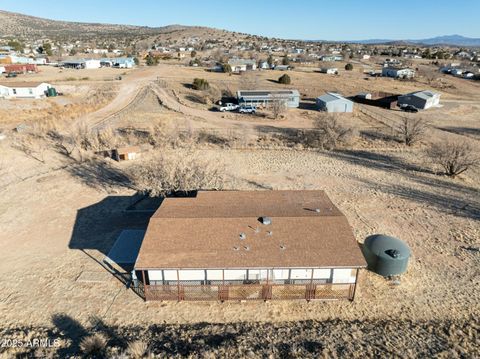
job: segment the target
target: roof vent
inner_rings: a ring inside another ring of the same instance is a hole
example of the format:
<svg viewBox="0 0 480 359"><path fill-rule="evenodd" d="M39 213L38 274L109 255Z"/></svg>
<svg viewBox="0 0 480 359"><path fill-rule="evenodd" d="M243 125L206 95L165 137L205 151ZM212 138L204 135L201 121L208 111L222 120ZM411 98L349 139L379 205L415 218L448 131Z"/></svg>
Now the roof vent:
<svg viewBox="0 0 480 359"><path fill-rule="evenodd" d="M247 251L251 250L250 249L250 247L248 246L244 246L244 250Z"/></svg>
<svg viewBox="0 0 480 359"><path fill-rule="evenodd" d="M285 250L286 249L286 245L285 244L281 244L280 247L281 250Z"/></svg>
<svg viewBox="0 0 480 359"><path fill-rule="evenodd" d="M245 240L246 239L246 235L243 231L239 236L240 240Z"/></svg>
<svg viewBox="0 0 480 359"><path fill-rule="evenodd" d="M235 246L233 248L234 251L238 251L239 249L239 247Z"/></svg>
<svg viewBox="0 0 480 359"><path fill-rule="evenodd" d="M267 236L272 236L273 234L273 232L271 231L267 231Z"/></svg>
<svg viewBox="0 0 480 359"><path fill-rule="evenodd" d="M320 208L315 208L315 212L318 213L320 213Z"/></svg>
<svg viewBox="0 0 480 359"><path fill-rule="evenodd" d="M272 221L270 217L265 216L261 216L263 217L260 217L260 222L265 225L270 225Z"/></svg>

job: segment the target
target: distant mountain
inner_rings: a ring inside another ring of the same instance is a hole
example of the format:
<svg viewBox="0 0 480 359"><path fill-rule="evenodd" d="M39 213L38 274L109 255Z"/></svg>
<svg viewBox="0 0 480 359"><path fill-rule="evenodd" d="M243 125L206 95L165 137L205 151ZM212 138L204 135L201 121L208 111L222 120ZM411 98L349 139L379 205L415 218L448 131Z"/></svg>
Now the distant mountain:
<svg viewBox="0 0 480 359"><path fill-rule="evenodd" d="M406 40L376 39L361 40L355 41L348 41L353 43L368 44L384 44L401 45L416 44L431 45L429 46L438 45L465 46L474 47L480 47L480 38L470 38L459 35L445 35L431 38L414 40L410 39Z"/></svg>
<svg viewBox="0 0 480 359"><path fill-rule="evenodd" d="M445 45L468 46L480 46L480 38L470 38L459 35L445 35L427 39L415 40L408 40L408 42L425 44L428 45Z"/></svg>

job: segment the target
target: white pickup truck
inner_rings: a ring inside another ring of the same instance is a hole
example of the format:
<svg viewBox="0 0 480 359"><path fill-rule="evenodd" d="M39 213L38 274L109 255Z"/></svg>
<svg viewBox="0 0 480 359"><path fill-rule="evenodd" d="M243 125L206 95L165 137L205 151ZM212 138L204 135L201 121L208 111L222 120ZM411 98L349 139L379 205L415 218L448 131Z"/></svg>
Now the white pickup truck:
<svg viewBox="0 0 480 359"><path fill-rule="evenodd" d="M224 104L219 107L219 111L221 112L230 111L234 111L238 109L239 107L239 105L231 103L227 103L225 104Z"/></svg>

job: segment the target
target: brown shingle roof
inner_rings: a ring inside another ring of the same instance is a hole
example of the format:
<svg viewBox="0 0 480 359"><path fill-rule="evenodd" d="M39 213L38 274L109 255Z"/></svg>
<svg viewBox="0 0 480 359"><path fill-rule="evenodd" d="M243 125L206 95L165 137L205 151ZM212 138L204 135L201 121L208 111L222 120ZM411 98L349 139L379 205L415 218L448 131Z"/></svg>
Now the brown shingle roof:
<svg viewBox="0 0 480 359"><path fill-rule="evenodd" d="M196 198L167 198L151 219L135 265L136 269L175 268L247 268L364 267L365 262L346 218L333 204L323 191L223 191L219 192L199 192ZM269 225L263 225L258 218L262 216L269 216L273 222ZM240 240L240 233L246 234L246 239Z"/></svg>

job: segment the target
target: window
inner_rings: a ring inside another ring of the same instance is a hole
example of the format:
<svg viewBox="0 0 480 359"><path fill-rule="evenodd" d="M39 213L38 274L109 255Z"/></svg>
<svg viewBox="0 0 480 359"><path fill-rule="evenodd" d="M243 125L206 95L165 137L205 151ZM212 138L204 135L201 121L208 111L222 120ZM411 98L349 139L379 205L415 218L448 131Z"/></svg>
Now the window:
<svg viewBox="0 0 480 359"><path fill-rule="evenodd" d="M13 89L13 94L16 95L17 93L16 89Z"/></svg>
<svg viewBox="0 0 480 359"><path fill-rule="evenodd" d="M33 89L29 88L31 89L28 90L30 95L33 95Z"/></svg>

